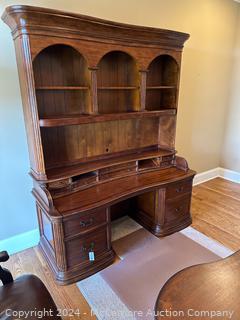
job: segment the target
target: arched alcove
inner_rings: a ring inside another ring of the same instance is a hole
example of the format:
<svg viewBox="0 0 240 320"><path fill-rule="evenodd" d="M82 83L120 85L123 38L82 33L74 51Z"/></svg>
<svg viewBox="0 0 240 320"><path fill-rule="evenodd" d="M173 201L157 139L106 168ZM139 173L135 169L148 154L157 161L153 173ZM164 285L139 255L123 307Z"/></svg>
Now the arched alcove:
<svg viewBox="0 0 240 320"><path fill-rule="evenodd" d="M121 51L111 51L102 57L98 65L97 77L98 87L98 109L100 114L128 112L135 111L139 104L139 76L136 62L133 57L126 53Z"/></svg>
<svg viewBox="0 0 240 320"><path fill-rule="evenodd" d="M153 60L150 64L148 69L147 78L146 106L146 110L156 110L167 109L176 107L177 85L178 85L179 69L178 65L175 59L168 55L160 55Z"/></svg>
<svg viewBox="0 0 240 320"><path fill-rule="evenodd" d="M85 58L75 49L68 45L58 44L43 49L35 58L33 62L33 67L35 83L37 101L39 116L40 118L45 117L59 115L83 114L88 112L89 106L89 72Z"/></svg>

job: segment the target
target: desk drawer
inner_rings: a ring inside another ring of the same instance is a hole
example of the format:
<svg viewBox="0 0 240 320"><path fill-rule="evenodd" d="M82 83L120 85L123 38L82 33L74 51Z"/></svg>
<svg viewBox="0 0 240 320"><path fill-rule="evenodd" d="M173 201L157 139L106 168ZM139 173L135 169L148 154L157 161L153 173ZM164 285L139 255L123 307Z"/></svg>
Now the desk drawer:
<svg viewBox="0 0 240 320"><path fill-rule="evenodd" d="M69 268L76 266L86 261L89 261L89 252L92 251L94 252L95 259L93 262L97 260L100 254L108 250L108 240L107 233L108 235L107 227L103 227L97 232L93 232L89 234L85 237L81 237L66 241L65 246L66 250L67 264Z"/></svg>
<svg viewBox="0 0 240 320"><path fill-rule="evenodd" d="M85 215L82 213L78 215L74 216L74 218L68 218L70 219L64 221L64 233L66 237L74 235L83 232L81 231L86 231L103 223L107 222L107 209L105 208L103 209L97 209L93 212L89 214L85 214Z"/></svg>
<svg viewBox="0 0 240 320"><path fill-rule="evenodd" d="M180 182L176 183L175 183L171 185L166 188L166 199L168 199L176 197L182 195L186 193L190 193L192 190L192 180L187 180L183 181Z"/></svg>
<svg viewBox="0 0 240 320"><path fill-rule="evenodd" d="M191 193L190 193L183 196L170 200L166 201L166 210L165 215L164 222L167 223L171 222L175 220L181 220L187 217L190 213Z"/></svg>

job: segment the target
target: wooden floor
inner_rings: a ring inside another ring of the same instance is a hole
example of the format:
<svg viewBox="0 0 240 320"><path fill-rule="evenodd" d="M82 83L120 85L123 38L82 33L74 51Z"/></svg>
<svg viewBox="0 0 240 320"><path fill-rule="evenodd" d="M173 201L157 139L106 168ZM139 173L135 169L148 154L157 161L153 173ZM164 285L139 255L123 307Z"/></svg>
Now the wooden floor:
<svg viewBox="0 0 240 320"><path fill-rule="evenodd" d="M217 178L197 186L193 188L192 209L193 222L192 226L201 232L214 239L220 242L231 249L236 250L240 249L240 185L218 178ZM14 277L24 273L32 273L38 275L46 285L57 305L59 309L80 310L82 316L70 317L65 317L65 319L79 319L88 320L97 318L91 312L90 308L82 295L76 285L64 286L59 286L55 284L50 271L37 248L32 248L11 256L11 260L3 265L13 272Z"/></svg>
<svg viewBox="0 0 240 320"><path fill-rule="evenodd" d="M192 227L203 233L209 237L218 241L227 247L235 251L240 249L240 184L234 183L221 178L217 178L194 187L193 189L192 206L192 211L193 222Z"/></svg>

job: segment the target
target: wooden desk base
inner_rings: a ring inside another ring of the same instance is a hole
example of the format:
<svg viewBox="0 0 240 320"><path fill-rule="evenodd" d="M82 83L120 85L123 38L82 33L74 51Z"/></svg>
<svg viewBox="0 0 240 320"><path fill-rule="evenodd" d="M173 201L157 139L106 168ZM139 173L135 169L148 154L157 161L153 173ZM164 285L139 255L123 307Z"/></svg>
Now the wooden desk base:
<svg viewBox="0 0 240 320"><path fill-rule="evenodd" d="M129 215L144 227L158 237L169 235L182 229L191 224L190 205L191 201L192 181L195 172L190 170L186 172L175 167L169 169L146 173L121 179L112 181L67 195L60 198L53 199L53 205L46 206L43 200L43 195L39 196L39 189L34 189L32 193L36 196L41 238L40 247L53 271L56 279L61 284L66 284L74 282L93 274L109 265L113 262L115 254L111 244L111 222L114 218L114 214L118 211ZM90 252L94 252L94 261L90 261Z"/></svg>

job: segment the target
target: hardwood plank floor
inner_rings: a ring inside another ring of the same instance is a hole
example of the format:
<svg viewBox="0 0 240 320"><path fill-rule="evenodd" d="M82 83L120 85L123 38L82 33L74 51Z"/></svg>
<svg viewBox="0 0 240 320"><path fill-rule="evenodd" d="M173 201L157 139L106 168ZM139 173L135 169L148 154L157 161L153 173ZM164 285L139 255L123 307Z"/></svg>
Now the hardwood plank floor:
<svg viewBox="0 0 240 320"><path fill-rule="evenodd" d="M193 188L192 209L193 222L192 226L199 231L216 240L233 250L240 250L240 185L220 178L216 178ZM10 260L3 265L10 269L15 277L25 273L31 273L40 277L43 281L53 297L59 309L66 309L81 310L82 316L66 317L63 319L74 319L93 320L97 318L91 314L91 310L83 296L75 284L67 286L59 286L55 284L50 270L37 247L35 247L11 256Z"/></svg>
<svg viewBox="0 0 240 320"><path fill-rule="evenodd" d="M193 219L192 227L203 233L209 237L214 239L231 249L235 251L240 249L240 184L235 183L219 178L214 179L194 187L193 189L192 206L191 210Z"/></svg>

